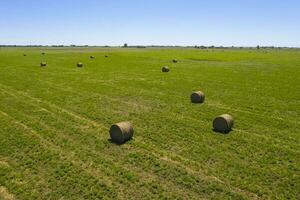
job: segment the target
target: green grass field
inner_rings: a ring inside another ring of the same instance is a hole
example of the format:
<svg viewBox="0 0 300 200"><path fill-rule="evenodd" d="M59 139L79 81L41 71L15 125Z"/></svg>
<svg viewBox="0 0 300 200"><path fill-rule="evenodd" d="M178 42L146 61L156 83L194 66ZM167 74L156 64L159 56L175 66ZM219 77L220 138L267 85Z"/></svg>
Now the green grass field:
<svg viewBox="0 0 300 200"><path fill-rule="evenodd" d="M220 50L178 49L64 48L0 48L0 199L155 199L300 199L300 50ZM108 130L114 122L130 120L134 124L135 134L132 140L123 145L116 145L109 140ZM217 134L212 129L212 121L215 116L229 112L235 119L234 129L228 134ZM206 95L205 104L191 104L190 93L201 89ZM165 65L170 67L170 73L162 73L160 68ZM76 68L77 61L84 63L84 68ZM47 67L40 67L41 60L47 62ZM179 59L179 63L172 63L173 58ZM89 59L92 54L96 59Z"/></svg>

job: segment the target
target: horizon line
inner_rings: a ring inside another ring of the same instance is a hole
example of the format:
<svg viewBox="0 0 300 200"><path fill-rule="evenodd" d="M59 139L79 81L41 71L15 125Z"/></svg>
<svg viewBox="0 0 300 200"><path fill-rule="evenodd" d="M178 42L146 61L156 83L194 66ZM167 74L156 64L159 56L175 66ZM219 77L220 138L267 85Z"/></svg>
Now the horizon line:
<svg viewBox="0 0 300 200"><path fill-rule="evenodd" d="M77 44L70 44L66 45L60 44L48 44L44 45L38 44L21 44L23 45L17 44L0 44L0 47L61 47L59 48L66 47L107 47L105 48L112 47L133 48L136 47L171 47L175 48L177 47L204 48L259 48L300 48L300 46L286 46L266 45L262 45L246 46L240 45L242 46L230 45L182 45L130 45L124 46L126 43L123 45L97 45Z"/></svg>

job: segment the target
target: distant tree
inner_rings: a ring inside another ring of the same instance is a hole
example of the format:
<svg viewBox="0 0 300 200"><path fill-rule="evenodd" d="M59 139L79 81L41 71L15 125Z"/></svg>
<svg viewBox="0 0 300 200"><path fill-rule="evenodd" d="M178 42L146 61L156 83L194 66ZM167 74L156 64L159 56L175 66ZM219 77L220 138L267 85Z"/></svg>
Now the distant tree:
<svg viewBox="0 0 300 200"><path fill-rule="evenodd" d="M125 48L129 46L128 45L126 42L123 47Z"/></svg>
<svg viewBox="0 0 300 200"><path fill-rule="evenodd" d="M260 47L261 46L257 45L257 49L260 49Z"/></svg>

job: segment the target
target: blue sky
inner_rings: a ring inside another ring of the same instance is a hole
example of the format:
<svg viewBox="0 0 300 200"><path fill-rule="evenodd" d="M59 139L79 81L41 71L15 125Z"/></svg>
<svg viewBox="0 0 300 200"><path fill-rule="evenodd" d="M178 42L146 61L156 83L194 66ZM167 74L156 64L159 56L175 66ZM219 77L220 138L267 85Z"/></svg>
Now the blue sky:
<svg viewBox="0 0 300 200"><path fill-rule="evenodd" d="M121 45L126 42L130 45L194 45L253 46L258 45L295 46L300 47L300 0L0 0L0 44L38 44L47 45L58 44Z"/></svg>

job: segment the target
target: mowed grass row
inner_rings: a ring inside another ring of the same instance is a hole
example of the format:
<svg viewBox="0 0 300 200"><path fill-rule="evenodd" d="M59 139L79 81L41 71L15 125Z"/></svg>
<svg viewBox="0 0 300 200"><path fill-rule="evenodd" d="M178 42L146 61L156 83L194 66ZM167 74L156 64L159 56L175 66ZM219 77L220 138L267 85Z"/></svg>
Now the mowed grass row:
<svg viewBox="0 0 300 200"><path fill-rule="evenodd" d="M11 195L19 199L55 199L63 197L67 199L82 198L156 199L160 198L201 199L297 199L299 195L299 115L300 105L299 82L300 52L296 50L265 51L249 50L229 50L157 49L9 49L5 48L0 50L0 118L1 122L0 145L0 195ZM134 124L135 132L134 139L121 147L109 142L108 129L112 123L128 120ZM229 135L217 134L212 131L212 121L215 116L228 112L234 116L236 124L233 131ZM191 105L189 95L196 90L203 90L206 95L206 102L202 105ZM160 72L163 65L168 65L171 70L167 75ZM47 67L43 68L38 66L41 61L47 62ZM76 68L77 61L84 63L84 68ZM172 58L177 58L180 62L172 63ZM92 54L96 59L89 59Z"/></svg>

